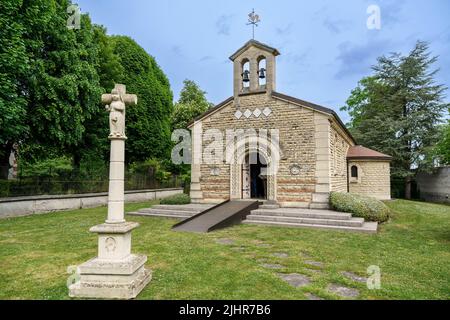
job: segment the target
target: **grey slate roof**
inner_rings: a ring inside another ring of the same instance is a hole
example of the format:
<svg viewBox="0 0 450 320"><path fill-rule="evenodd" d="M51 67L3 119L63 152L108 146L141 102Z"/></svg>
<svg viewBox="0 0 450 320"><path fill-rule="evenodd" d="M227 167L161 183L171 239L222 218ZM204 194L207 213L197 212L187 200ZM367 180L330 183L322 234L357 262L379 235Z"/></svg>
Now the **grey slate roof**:
<svg viewBox="0 0 450 320"><path fill-rule="evenodd" d="M261 42L254 40L250 40L246 43L239 49L233 54L228 58L232 61L233 61L243 52L249 47L253 45L260 49L265 50L271 53L275 56L281 55L280 54L280 52L275 48L269 46Z"/></svg>

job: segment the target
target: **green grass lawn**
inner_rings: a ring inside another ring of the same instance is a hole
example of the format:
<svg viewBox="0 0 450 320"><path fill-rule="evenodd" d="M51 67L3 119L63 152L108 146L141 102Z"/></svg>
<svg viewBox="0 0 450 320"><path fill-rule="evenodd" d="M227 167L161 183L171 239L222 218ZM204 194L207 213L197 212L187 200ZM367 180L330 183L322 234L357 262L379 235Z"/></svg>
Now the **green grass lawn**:
<svg viewBox="0 0 450 320"><path fill-rule="evenodd" d="M305 292L327 299L339 299L325 289L331 282L360 290L359 299L450 299L450 206L398 200L387 203L394 213L390 222L381 226L378 235L373 235L306 229L295 229L242 225L209 234L178 233L170 230L175 220L160 218L128 217L127 220L139 222L142 226L133 232L133 252L148 255L147 267L153 269L153 280L137 298L142 299L305 299ZM0 299L69 299L66 284L68 266L80 264L96 255L97 245L96 235L87 231L91 226L102 223L106 216L106 207L0 220ZM382 273L380 290L368 290L365 284L352 281L342 276L342 272L347 271L366 276L366 270L371 265L379 265ZM294 288L276 276L280 273L298 273L310 276L312 284L301 288ZM260 259L285 266L280 270L265 269L261 266ZM149 207L151 203L126 205L128 211ZM307 259L323 263L323 268L307 266ZM227 245L217 243L217 239L232 239L235 243ZM280 252L289 254L288 258L281 258L271 255ZM320 274L309 269L321 269Z"/></svg>

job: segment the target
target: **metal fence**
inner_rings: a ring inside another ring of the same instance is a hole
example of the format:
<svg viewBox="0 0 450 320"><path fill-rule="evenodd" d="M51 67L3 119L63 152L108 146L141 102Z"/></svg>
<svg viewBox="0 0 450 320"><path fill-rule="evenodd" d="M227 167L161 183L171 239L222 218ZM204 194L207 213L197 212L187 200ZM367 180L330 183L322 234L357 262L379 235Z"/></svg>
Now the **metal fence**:
<svg viewBox="0 0 450 320"><path fill-rule="evenodd" d="M0 197L13 197L22 196L45 195L56 195L108 192L108 174L96 175L92 178L74 173L68 176L44 177L19 177L14 180L0 180ZM139 174L129 174L125 174L125 190L138 190L166 188L184 187L183 181L179 176L173 175L168 179L164 181L158 181L153 175Z"/></svg>

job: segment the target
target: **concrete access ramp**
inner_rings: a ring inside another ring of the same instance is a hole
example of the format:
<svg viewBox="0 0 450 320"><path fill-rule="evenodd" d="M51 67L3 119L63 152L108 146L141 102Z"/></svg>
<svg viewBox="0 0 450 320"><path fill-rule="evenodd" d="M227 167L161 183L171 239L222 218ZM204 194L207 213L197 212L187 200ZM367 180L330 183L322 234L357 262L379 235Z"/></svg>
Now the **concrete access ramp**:
<svg viewBox="0 0 450 320"><path fill-rule="evenodd" d="M181 231L205 233L215 230L225 228L240 223L250 214L252 210L256 210L260 205L259 201L251 200L241 200L231 201L227 201L208 209L200 213L182 221L176 224L171 228L175 231Z"/></svg>

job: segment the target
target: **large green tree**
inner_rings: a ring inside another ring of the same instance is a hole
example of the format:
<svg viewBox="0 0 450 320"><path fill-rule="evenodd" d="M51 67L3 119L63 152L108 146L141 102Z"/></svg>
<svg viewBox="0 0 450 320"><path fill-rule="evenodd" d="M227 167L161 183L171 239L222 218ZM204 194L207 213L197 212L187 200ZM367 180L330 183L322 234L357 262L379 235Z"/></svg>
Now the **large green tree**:
<svg viewBox="0 0 450 320"><path fill-rule="evenodd" d="M153 57L151 56L131 38L123 36L114 36L112 39L114 48L114 52L120 59L120 63L125 71L119 81L127 86L127 91L138 95L138 105L127 108L127 135L129 139L127 143L126 158L128 162L144 161L149 158L168 158L170 155L171 137L170 122L170 117L172 110L172 103L173 96L168 79L158 65Z"/></svg>
<svg viewBox="0 0 450 320"><path fill-rule="evenodd" d="M93 118L106 116L100 110L99 97L102 91L97 70L100 64L99 58L100 50L97 42L95 29L87 15L81 16L81 28L72 30L67 27L68 14L66 9L73 3L68 0L6 0L1 2L0 13L0 20L2 31L0 38L1 47L0 51L1 61L0 90L3 94L0 99L0 107L8 110L0 110L0 150L1 163L8 156L11 144L15 142L21 143L21 157L40 159L57 155L71 155L76 163L88 147L94 136L88 135L87 124Z"/></svg>
<svg viewBox="0 0 450 320"><path fill-rule="evenodd" d="M201 89L194 81L186 79L183 83L184 85L180 92L180 96L178 100L174 105L174 109L172 113L171 120L172 130L181 129L187 129L187 125L194 119L205 112L210 108L213 107L213 103L209 102L206 97L206 92ZM185 183L189 183L190 179L190 165L183 164L177 165L170 163L166 164L167 169L174 173L180 174L185 177Z"/></svg>
<svg viewBox="0 0 450 320"><path fill-rule="evenodd" d="M72 2L68 0L2 0L0 4L0 108L0 178L6 177L11 146L16 142L20 143L21 157L31 162L62 156L70 156L75 167L79 167L83 159L106 159L108 151L108 116L100 102L101 93L110 91L116 83L122 83L139 96L139 105L129 109L127 123L130 139L127 152L129 161L143 160L149 157L163 157L168 155L170 139L170 116L172 108L172 96L168 80L153 59L131 39L123 37L108 37L103 27L92 24L88 15L81 15L80 29L71 29L66 26L70 14L66 12Z"/></svg>
<svg viewBox="0 0 450 320"><path fill-rule="evenodd" d="M2 0L0 3L0 104L0 178L6 178L8 170L8 159L13 143L20 141L24 135L28 134L28 128L26 124L27 104L27 100L23 93L24 92L23 81L29 69L29 57L27 53L24 37L26 30L20 19L22 1L16 0Z"/></svg>
<svg viewBox="0 0 450 320"><path fill-rule="evenodd" d="M86 121L99 115L99 97L102 92L96 67L97 59L97 49L94 41L94 34L90 20L87 16L83 16L81 22L81 30L71 30L67 28L67 15L66 11L71 1L57 0L39 0L31 1L24 11L24 24L27 29L27 40L32 66L26 84L29 89L28 96L28 123L32 134L26 140L28 144L41 147L44 152L48 148L55 148L62 154L68 153L73 154L83 148L83 140L86 129ZM35 15L39 15L40 19L36 21Z"/></svg>
<svg viewBox="0 0 450 320"><path fill-rule="evenodd" d="M448 122L440 127L440 137L439 141L436 146L435 151L436 158L438 164L441 165L450 165L450 120L448 120Z"/></svg>
<svg viewBox="0 0 450 320"><path fill-rule="evenodd" d="M184 82L184 86L180 93L179 101L175 103L171 121L172 121L172 129L185 129L190 122L213 106L206 98L206 92L202 90L194 81L185 79Z"/></svg>
<svg viewBox="0 0 450 320"><path fill-rule="evenodd" d="M92 43L90 55L99 77L99 82L102 92L110 92L115 83L119 83L123 77L124 69L120 62L120 58L114 53L114 45L112 40L106 33L106 29L102 26L86 24L82 25L82 30L89 31L89 38L91 38ZM80 168L80 162L87 163L107 161L109 154L109 141L107 138L109 134L108 114L103 105L100 104L100 95L97 100L98 105L93 114L84 123L85 130L80 143L83 147L81 148L74 148L71 153L76 168Z"/></svg>
<svg viewBox="0 0 450 320"><path fill-rule="evenodd" d="M369 147L393 156L392 176L405 179L405 196L410 199L411 193L411 181L416 171L427 171L433 167L434 146L438 140L439 126L442 120L443 112L450 105L444 102L446 86L434 83L437 70L431 69L437 58L430 55L427 43L419 41L411 52L405 56L397 53L380 57L377 64L373 68L374 74L360 81L358 87L352 91L346 106L341 109L348 111L351 117L349 125L350 129L359 143Z"/></svg>

